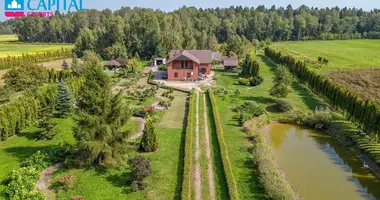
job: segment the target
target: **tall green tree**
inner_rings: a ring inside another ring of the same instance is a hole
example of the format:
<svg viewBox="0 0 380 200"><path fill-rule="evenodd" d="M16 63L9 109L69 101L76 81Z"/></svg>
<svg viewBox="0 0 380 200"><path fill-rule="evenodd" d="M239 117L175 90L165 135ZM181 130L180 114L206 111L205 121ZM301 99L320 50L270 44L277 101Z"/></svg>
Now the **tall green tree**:
<svg viewBox="0 0 380 200"><path fill-rule="evenodd" d="M158 139L155 129L153 121L150 119L148 119L144 129L142 139L140 145L140 150L146 152L153 152L157 150L158 148Z"/></svg>
<svg viewBox="0 0 380 200"><path fill-rule="evenodd" d="M59 84L58 87L58 94L57 98L56 107L55 106L57 116L62 118L66 118L70 116L72 110L73 102L73 98L71 92L65 82L61 79Z"/></svg>
<svg viewBox="0 0 380 200"><path fill-rule="evenodd" d="M84 73L83 75L84 81L78 93L77 104L78 109L77 126L74 130L74 135L77 141L78 157L79 163L83 165L100 164L116 166L120 163L124 154L128 152L128 144L127 140L129 136L129 132L121 129L127 122L131 114L127 105L124 104L122 94L112 95L110 78L103 70L99 60L96 54L93 53L88 55L87 61L84 64Z"/></svg>
<svg viewBox="0 0 380 200"><path fill-rule="evenodd" d="M275 77L274 75L273 81L274 85L273 86L270 90L270 95L271 95L277 98L285 98L288 94L290 90L290 86L292 82L292 77L288 70L287 71L286 67L279 65L281 66L278 66L275 72Z"/></svg>

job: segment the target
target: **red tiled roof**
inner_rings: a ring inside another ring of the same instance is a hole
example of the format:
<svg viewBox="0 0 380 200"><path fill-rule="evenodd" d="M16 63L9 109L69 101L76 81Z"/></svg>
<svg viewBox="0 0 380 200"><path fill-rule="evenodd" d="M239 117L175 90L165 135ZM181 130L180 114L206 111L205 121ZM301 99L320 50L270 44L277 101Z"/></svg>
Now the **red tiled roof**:
<svg viewBox="0 0 380 200"><path fill-rule="evenodd" d="M173 61L182 58L180 57L185 57L197 63L198 64L202 63L200 61L200 59L199 59L191 53L189 51L185 50L184 50L182 51L180 52L182 53L177 54L173 57L170 59L169 60L167 63L171 63Z"/></svg>
<svg viewBox="0 0 380 200"><path fill-rule="evenodd" d="M238 58L239 57L235 56L228 57L227 56L223 58L224 62L224 66L238 66Z"/></svg>
<svg viewBox="0 0 380 200"><path fill-rule="evenodd" d="M188 56L185 55L187 57L192 60L195 58L195 59L199 61L196 63L201 64L199 63L206 64L211 64L212 62L212 51L210 50L172 50L171 52L171 56L172 58L167 62L169 63L173 61L173 58L177 59L180 56L178 55L182 55L185 53L188 55ZM190 53L192 56L189 55ZM190 57L191 57L193 58L191 59Z"/></svg>

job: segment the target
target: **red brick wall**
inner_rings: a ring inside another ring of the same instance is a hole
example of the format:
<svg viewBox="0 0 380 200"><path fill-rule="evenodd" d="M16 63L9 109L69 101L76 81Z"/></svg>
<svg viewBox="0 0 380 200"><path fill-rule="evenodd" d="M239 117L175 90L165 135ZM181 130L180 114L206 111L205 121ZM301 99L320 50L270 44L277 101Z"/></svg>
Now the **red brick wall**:
<svg viewBox="0 0 380 200"><path fill-rule="evenodd" d="M187 65L189 69L185 69L181 68L182 66L182 61L180 60L176 61L174 61L168 64L168 80L174 80L181 81L185 80L189 81L198 80L198 77L200 73L199 70L199 65L196 63L192 61L187 61L188 63L188 65ZM209 75L211 70L211 64L201 64L201 66L207 66L205 75ZM193 73L190 77L186 76L189 75L186 73L190 73L193 72ZM175 77L175 73L178 73L178 77ZM192 69L190 69L190 67L192 64Z"/></svg>

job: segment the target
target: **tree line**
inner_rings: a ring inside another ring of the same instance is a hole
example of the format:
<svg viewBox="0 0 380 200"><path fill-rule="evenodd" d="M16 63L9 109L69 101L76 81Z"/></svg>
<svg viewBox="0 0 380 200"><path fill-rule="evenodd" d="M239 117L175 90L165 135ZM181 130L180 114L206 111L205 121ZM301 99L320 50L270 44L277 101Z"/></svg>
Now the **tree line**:
<svg viewBox="0 0 380 200"><path fill-rule="evenodd" d="M172 12L166 12L151 9L123 7L113 12L108 9L100 11L92 9L64 14L56 12L55 16L46 18L36 17L19 18L6 21L6 25L11 26L13 30L22 42L76 43L78 57L83 50L92 50L104 56L111 51L125 53L131 58L137 51L144 60L156 56L165 56L169 49L205 49L220 50L227 54L233 52L244 58L246 49L244 46L256 40L262 41L266 40L279 41L283 40L332 39L380 38L380 10L364 11L363 9L334 7L330 8L319 8L303 6L295 9L289 4L286 8L273 6L269 8L262 6L251 8L239 6L226 8L199 9L192 7L183 7Z"/></svg>
<svg viewBox="0 0 380 200"><path fill-rule="evenodd" d="M67 57L71 57L72 53L72 51L71 50L62 48L61 50L44 52L41 53L29 54L28 53L24 54L24 53L20 56L9 56L1 58L0 59L0 69L7 69L20 66L26 63L35 63L44 62L57 59L61 59Z"/></svg>
<svg viewBox="0 0 380 200"><path fill-rule="evenodd" d="M292 73L302 82L307 83L313 91L325 97L331 102L333 106L342 110L349 116L351 120L358 124L363 129L374 136L378 139L380 132L380 106L375 102L368 100L361 99L357 95L350 92L344 88L338 86L323 76L311 70L302 62L291 56L283 54L267 47L265 50L265 55L281 65L286 66L289 70Z"/></svg>

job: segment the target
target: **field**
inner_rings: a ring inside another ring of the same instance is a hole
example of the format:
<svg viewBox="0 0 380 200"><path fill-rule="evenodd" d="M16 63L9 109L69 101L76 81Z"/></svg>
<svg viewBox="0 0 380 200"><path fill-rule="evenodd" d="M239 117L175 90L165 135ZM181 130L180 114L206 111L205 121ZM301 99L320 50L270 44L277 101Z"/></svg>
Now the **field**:
<svg viewBox="0 0 380 200"><path fill-rule="evenodd" d="M10 44L0 43L0 57L7 57L8 55L13 56L19 56L23 54L21 53L38 53L43 52L60 50L62 48L69 48L69 49L73 48L73 45L57 44Z"/></svg>
<svg viewBox="0 0 380 200"><path fill-rule="evenodd" d="M18 39L17 35L0 35L0 42L11 42L18 41Z"/></svg>
<svg viewBox="0 0 380 200"><path fill-rule="evenodd" d="M380 103L380 69L364 69L360 70L349 70L334 72L327 74L328 78L335 82L338 85L343 88L347 88L351 91L359 94L361 98L366 99L372 100Z"/></svg>
<svg viewBox="0 0 380 200"><path fill-rule="evenodd" d="M318 67L321 70L341 70L350 69L373 68L380 68L380 40L336 40L334 41L316 41L294 42L284 42L274 43L272 46L296 57L303 61L306 59L310 61L318 61L318 55L329 60L328 66L322 65Z"/></svg>
<svg viewBox="0 0 380 200"><path fill-rule="evenodd" d="M275 43L271 46L302 60L308 59L308 66L318 70L339 86L341 86L358 95L363 99L376 101L380 103L380 87L379 83L380 77L380 64L380 40L337 40L335 41L318 41L296 42L285 42ZM329 60L328 65L318 64L318 55Z"/></svg>

